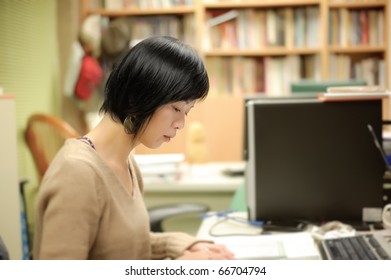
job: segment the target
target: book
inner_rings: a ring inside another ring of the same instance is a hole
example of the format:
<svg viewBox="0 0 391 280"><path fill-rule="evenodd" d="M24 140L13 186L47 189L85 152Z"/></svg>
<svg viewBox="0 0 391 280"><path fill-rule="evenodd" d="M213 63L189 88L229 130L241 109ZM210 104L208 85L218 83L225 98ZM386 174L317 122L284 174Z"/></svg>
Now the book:
<svg viewBox="0 0 391 280"><path fill-rule="evenodd" d="M133 156L138 164L141 174L145 177L170 178L174 179L179 177L182 171L181 168L181 164L184 162L185 156L184 154L138 154Z"/></svg>
<svg viewBox="0 0 391 280"><path fill-rule="evenodd" d="M365 94L382 93L386 93L386 89L384 87L380 86L338 86L334 87L328 87L327 89L327 93L338 93L336 94L342 93L361 94Z"/></svg>
<svg viewBox="0 0 391 280"><path fill-rule="evenodd" d="M385 91L381 92L380 92L362 91L364 90L353 92L349 92L345 91L339 92L333 92L321 93L318 95L318 99L324 101L337 101L368 100L374 100L379 99L386 98L390 97L390 92Z"/></svg>
<svg viewBox="0 0 391 280"><path fill-rule="evenodd" d="M356 80L334 81L323 81L305 80L301 80L291 84L291 92L294 93L316 93L327 92L327 89L333 87L331 88L352 87L357 87L366 86L366 82L362 80Z"/></svg>

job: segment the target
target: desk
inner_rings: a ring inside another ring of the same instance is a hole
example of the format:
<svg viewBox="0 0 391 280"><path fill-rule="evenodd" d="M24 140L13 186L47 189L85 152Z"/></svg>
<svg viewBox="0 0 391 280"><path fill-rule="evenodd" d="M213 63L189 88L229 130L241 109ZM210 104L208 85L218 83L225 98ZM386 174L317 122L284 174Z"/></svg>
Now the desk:
<svg viewBox="0 0 391 280"><path fill-rule="evenodd" d="M236 176L232 177L224 175L223 171L227 169L244 169L244 162L215 162L213 163L197 164L189 165L184 163L181 167L181 171L180 176L176 179L161 177L144 177L144 184L145 200L147 207L179 203L199 203L208 205L211 211L223 211L230 207L232 196L239 187L244 184L244 176ZM163 226L166 230L187 232L191 234L196 234L201 222L198 215L185 215L171 218L164 222Z"/></svg>
<svg viewBox="0 0 391 280"><path fill-rule="evenodd" d="M305 231L292 233L270 232L262 235L262 228L251 226L248 223L238 222L231 219L221 223L226 216L222 215L219 217L214 213L210 213L206 219L204 219L197 233L197 238L204 240L211 240L217 243L225 245L235 253L238 258L251 259L321 259L322 255L319 249L320 239L336 237L336 232L331 229L325 234L324 229L314 226L308 226ZM338 233L339 236L349 236L375 233L386 237L386 241L391 235L391 229L378 230L369 232L357 232L353 230L350 231L346 228ZM237 217L243 221L247 221L247 213L239 212L229 214L230 217Z"/></svg>
<svg viewBox="0 0 391 280"><path fill-rule="evenodd" d="M238 259L321 259L321 255L315 242L310 232L281 233L261 234L263 230L259 227L252 226L245 222L247 219L247 213L240 212L236 212L228 215L231 217L236 217L240 220L237 221L229 219L224 222L224 217L218 217L212 214L203 221L197 234L197 238L205 240L212 240L217 243L226 245L229 249L233 251Z"/></svg>

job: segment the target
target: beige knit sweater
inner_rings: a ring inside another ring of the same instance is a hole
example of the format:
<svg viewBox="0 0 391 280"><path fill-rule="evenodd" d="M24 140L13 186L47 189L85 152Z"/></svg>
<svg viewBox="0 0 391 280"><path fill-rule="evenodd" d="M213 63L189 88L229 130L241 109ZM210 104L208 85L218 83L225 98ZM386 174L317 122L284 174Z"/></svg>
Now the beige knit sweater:
<svg viewBox="0 0 391 280"><path fill-rule="evenodd" d="M69 139L52 162L44 177L39 192L37 206L37 216L34 243L34 259L99 259L103 260L118 259L153 259L176 258L182 254L184 250L196 241L194 237L181 233L150 233L148 214L142 197L143 187L139 170L134 160L130 160L130 169L133 176L133 195L121 184L113 172L98 155L93 148L83 141L75 139Z"/></svg>

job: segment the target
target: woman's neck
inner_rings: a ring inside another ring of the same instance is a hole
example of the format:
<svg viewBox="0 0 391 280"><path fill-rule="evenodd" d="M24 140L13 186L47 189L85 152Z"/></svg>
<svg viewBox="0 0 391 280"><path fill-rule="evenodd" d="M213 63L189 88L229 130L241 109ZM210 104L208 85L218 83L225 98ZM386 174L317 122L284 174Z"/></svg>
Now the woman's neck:
<svg viewBox="0 0 391 280"><path fill-rule="evenodd" d="M132 136L126 133L122 124L114 121L108 114L105 114L99 124L86 135L94 144L96 148L98 154L108 162L127 163L129 155L136 145Z"/></svg>

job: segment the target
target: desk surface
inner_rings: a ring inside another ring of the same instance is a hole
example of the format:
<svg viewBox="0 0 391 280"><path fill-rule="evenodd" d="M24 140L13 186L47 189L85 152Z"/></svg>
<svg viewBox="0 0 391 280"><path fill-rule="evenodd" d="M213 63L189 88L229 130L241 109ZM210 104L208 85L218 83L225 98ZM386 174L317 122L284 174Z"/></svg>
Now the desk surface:
<svg viewBox="0 0 391 280"><path fill-rule="evenodd" d="M197 234L197 238L205 240L211 240L219 244L223 244L234 253L238 259L322 259L317 246L310 232L284 233L262 234L262 229L245 223L247 214L240 212L228 215L242 220L237 221L230 219L224 221L225 217L218 217L212 213L202 223Z"/></svg>
<svg viewBox="0 0 391 280"><path fill-rule="evenodd" d="M218 212L219 216L214 213L210 213L207 218L203 220L197 234L197 238L207 240L211 240L219 244L223 244L233 251L239 259L322 259L319 249L320 238L330 238L337 233L331 230L324 232L325 228L321 229L315 226L309 226L306 231L293 233L280 233L274 232L266 234L262 234L262 228L251 226L247 223L234 221L233 219L223 220L228 217ZM247 222L247 214L242 212L235 212L228 215L230 217L237 217ZM358 232L354 231L348 232L346 229L338 233L347 236L370 233L368 232ZM369 232L387 236L391 236L391 228L384 230L378 230Z"/></svg>
<svg viewBox="0 0 391 280"><path fill-rule="evenodd" d="M244 184L244 176L228 176L223 173L226 170L244 170L245 162L210 162L212 163L198 164L194 164L190 165L185 163L180 165L178 175L174 177L172 176L157 176L153 177L144 175L145 192L170 192L174 191L187 192L233 192L240 186Z"/></svg>
<svg viewBox="0 0 391 280"><path fill-rule="evenodd" d="M244 176L234 177L225 176L222 172L228 168L244 168L244 163L238 163L214 163L187 165L181 165L181 172L179 177L153 177L143 176L144 180L145 202L148 207L180 203L200 203L208 206L211 211L222 211L227 209L231 206L233 197L236 190L244 184ZM200 221L198 215L184 215L168 219L164 224L165 231L180 231L195 235L200 225Z"/></svg>

